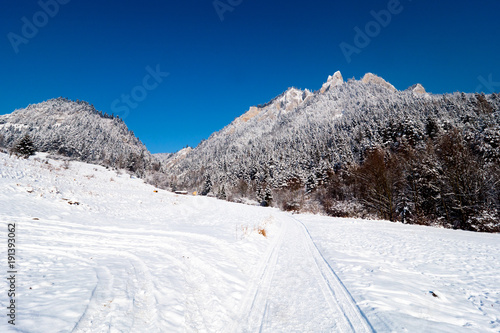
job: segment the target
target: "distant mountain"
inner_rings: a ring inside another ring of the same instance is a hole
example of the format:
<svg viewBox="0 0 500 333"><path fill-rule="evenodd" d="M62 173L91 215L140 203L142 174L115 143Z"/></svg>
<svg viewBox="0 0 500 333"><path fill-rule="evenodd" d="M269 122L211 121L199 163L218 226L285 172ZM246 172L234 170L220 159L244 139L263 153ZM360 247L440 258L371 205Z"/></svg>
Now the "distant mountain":
<svg viewBox="0 0 500 333"><path fill-rule="evenodd" d="M264 177L270 178L273 187L285 184L291 179L300 178L303 183L310 177L314 177L337 164L344 164L359 160L361 150L381 140L376 128L379 124L387 122L392 117L394 122L401 118L409 118L410 108L421 108L426 105L430 106L441 97L432 97L428 94L414 94L414 89L400 92L382 78L370 73L366 74L361 81L351 80L345 83L340 72L335 72L326 82L319 91L313 92L291 88L267 103L251 108L220 131L213 134L192 151L182 153L184 156L173 163L167 173L176 177L178 183L174 186L200 187L207 172L215 175L216 183L229 183L234 185L239 179L251 180ZM352 142L361 138L360 133L366 129L368 135L360 146ZM403 109L404 104L411 107ZM423 123L415 125L425 127Z"/></svg>
<svg viewBox="0 0 500 333"><path fill-rule="evenodd" d="M164 162L168 161L169 159L175 155L175 153L155 153L157 154L153 154L153 157L159 161L163 161Z"/></svg>
<svg viewBox="0 0 500 333"><path fill-rule="evenodd" d="M153 156L157 161L161 162L164 169L167 169L179 163L192 149L191 147L187 147L182 149L175 153L161 153L153 154Z"/></svg>
<svg viewBox="0 0 500 333"><path fill-rule="evenodd" d="M428 94L422 85L418 84L399 92L393 85L376 75L368 73L360 80L344 80L338 71L316 92L291 88L267 103L253 107L191 150L181 152L170 157L166 185L171 188L188 190L230 199L247 198L266 204L274 204L286 209L307 205L321 205L327 213L345 216L356 211L358 215L365 209L380 218L407 218L405 206L415 219L421 215L428 221L442 219L451 225L474 229L468 221L482 210L486 217L500 215L500 208L488 213L485 207L500 207L500 187L497 177L500 164L500 95L492 95L459 93L440 95ZM432 198L432 203L412 202L409 197L418 198L407 182L424 172L416 163L415 169L408 169L419 159L428 161L426 172L437 177L429 193L423 190L431 179L417 178L422 185L422 198ZM387 175L403 177L396 182L372 188L378 194L365 197L368 188L384 177L378 175L368 182L363 177L375 170L389 170ZM470 164L458 170L453 169L460 159L450 165L445 151L470 156ZM363 205L353 209L331 209L331 202L348 200L347 205ZM366 166L374 162L384 164L383 168ZM453 183L456 176L465 182L459 186ZM470 203L467 209L463 208L467 195ZM477 171L474 180L464 180ZM465 172L469 174L452 175L452 172ZM481 187L472 190L470 184ZM357 178L348 178L357 173ZM376 151L383 152L373 156ZM388 157L380 159L385 153Z"/></svg>
<svg viewBox="0 0 500 333"><path fill-rule="evenodd" d="M23 109L19 109L10 114L0 116L0 143L6 147L10 147L26 134L30 135L38 151L47 152L64 156L81 161L128 169L139 174L143 174L153 160L149 152L140 140L131 132L120 118L111 116L98 111L91 105L86 102L69 100L64 98L56 98L37 104L30 105Z"/></svg>
<svg viewBox="0 0 500 333"><path fill-rule="evenodd" d="M394 86L380 77L371 73L367 73L360 81L366 84L376 84L384 87L393 92L396 92L397 90Z"/></svg>
<svg viewBox="0 0 500 333"><path fill-rule="evenodd" d="M417 94L426 94L426 91L424 87L420 84L415 84L407 89L407 91L411 91Z"/></svg>

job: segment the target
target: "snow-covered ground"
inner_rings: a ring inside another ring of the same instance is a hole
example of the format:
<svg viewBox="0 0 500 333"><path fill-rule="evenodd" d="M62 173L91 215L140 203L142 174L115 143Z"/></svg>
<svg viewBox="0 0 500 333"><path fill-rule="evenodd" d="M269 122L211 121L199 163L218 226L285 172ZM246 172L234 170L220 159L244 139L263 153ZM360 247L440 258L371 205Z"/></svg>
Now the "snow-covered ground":
<svg viewBox="0 0 500 333"><path fill-rule="evenodd" d="M377 332L500 332L500 234L484 234L412 225L405 225L382 221L369 221L346 219L336 219L314 216L297 216L307 227L319 250L350 292Z"/></svg>
<svg viewBox="0 0 500 333"><path fill-rule="evenodd" d="M176 195L156 189L138 179L93 165L71 162L69 166L41 155L24 161L0 153L0 238L4 243L0 252L2 281L7 275L7 224L16 223L16 326L9 325L7 315L0 315L0 332L334 332L500 332L500 235L474 233L372 221L337 219L308 215L293 215L273 209L235 204L204 197ZM0 301L5 314L9 284L5 282L0 290Z"/></svg>

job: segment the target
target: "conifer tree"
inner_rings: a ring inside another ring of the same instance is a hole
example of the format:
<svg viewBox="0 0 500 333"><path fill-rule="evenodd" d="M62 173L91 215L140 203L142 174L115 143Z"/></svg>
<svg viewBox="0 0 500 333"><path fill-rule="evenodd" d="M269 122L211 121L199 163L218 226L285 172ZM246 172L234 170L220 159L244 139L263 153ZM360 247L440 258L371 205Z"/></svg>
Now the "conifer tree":
<svg viewBox="0 0 500 333"><path fill-rule="evenodd" d="M35 154L36 150L33 142L30 136L29 135L25 135L17 144L15 144L11 150L11 153L13 153L17 156L20 156L26 158Z"/></svg>
<svg viewBox="0 0 500 333"><path fill-rule="evenodd" d="M211 192L212 188L212 184L211 179L209 174L206 174L205 179L205 181L203 189L201 195L205 195L204 196Z"/></svg>

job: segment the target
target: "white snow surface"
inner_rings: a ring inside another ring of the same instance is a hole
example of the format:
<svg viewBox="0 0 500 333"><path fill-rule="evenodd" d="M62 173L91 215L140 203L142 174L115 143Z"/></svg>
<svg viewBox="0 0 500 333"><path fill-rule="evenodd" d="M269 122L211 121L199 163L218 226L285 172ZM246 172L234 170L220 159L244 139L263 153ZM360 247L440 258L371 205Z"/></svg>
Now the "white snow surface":
<svg viewBox="0 0 500 333"><path fill-rule="evenodd" d="M72 161L68 167L41 154L26 160L0 154L0 237L7 245L7 223L16 223L16 326L9 325L6 314L7 282L0 292L0 301L5 314L0 316L0 332L445 332L500 332L500 235L474 233L375 221L339 219L310 215L293 215L273 209L236 204L205 197L176 195L144 184L142 180L98 166ZM2 275L7 276L7 246L1 246ZM266 237L259 233L258 228L266 230Z"/></svg>

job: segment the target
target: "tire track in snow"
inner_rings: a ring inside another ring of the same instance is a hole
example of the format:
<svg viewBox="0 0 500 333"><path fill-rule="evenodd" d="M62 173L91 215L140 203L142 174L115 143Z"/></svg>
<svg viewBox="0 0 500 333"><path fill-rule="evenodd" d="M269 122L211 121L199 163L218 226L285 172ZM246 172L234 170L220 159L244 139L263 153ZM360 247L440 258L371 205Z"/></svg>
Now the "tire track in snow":
<svg viewBox="0 0 500 333"><path fill-rule="evenodd" d="M112 294L113 282L113 276L110 271L106 266L96 268L96 276L98 281L91 294L89 303L73 329L72 332L77 333L96 331L95 323L104 323L111 310L110 306L103 306L109 304L109 300L113 298ZM100 331L106 331L103 326Z"/></svg>
<svg viewBox="0 0 500 333"><path fill-rule="evenodd" d="M329 304L332 309L337 309L343 313L345 321L341 327L341 332L374 332L373 328L363 313L357 305L352 296L332 268L325 259L314 242L306 226L299 220L293 218L303 231L304 237L304 241L315 263L317 280L321 283L323 292Z"/></svg>
<svg viewBox="0 0 500 333"><path fill-rule="evenodd" d="M243 327L246 326L262 328L262 324L267 311L267 300L278 258L280 249L284 239L286 224L282 224L279 235L274 239L272 244L266 253L265 258L258 267L251 284L244 296L239 311L239 315L229 328L227 332L234 332L245 331Z"/></svg>
<svg viewBox="0 0 500 333"><path fill-rule="evenodd" d="M55 247L65 253L87 254L96 260L100 258L119 257L108 269L116 278L116 283L109 287L112 291L111 296L103 299L102 274L95 266L96 262L92 260L88 262L96 272L97 282L84 315L80 316L79 324L75 326L75 332L94 331L108 331L107 327L126 327L132 331L143 331L154 332L159 326L160 321L164 323L171 319L157 309L157 303L154 284L157 280L151 281L149 270L140 258L132 254L141 247L141 255L146 257L153 255L164 258L172 265L180 267L186 271L190 301L185 310L186 325L196 331L219 331L232 315L220 303L231 294L214 293L210 286L218 286L220 279L231 280L233 277L217 266L200 261L192 251L197 240L203 241L199 250L205 252L204 247L216 246L224 251L227 261L242 270L241 266L231 247L212 236L182 232L163 232L149 237L133 235L131 230L120 230L114 233L99 227L93 227L91 232L78 224L62 223L60 227L58 221L49 221L47 228L44 223L29 221L25 223L35 232L37 241L49 245L45 247L39 247L39 250L48 251ZM155 312L157 317L152 321L147 315ZM159 325L148 327L148 322L154 322ZM235 279L231 284L236 285L241 282ZM102 307L109 304L113 311ZM120 316L128 320L117 320ZM99 314L95 313L102 310L108 310ZM194 266L189 261L196 262ZM184 256L191 259L186 261Z"/></svg>
<svg viewBox="0 0 500 333"><path fill-rule="evenodd" d="M123 274L112 274L118 267L109 267L102 265L97 265L95 269L98 281L91 295L87 308L73 329L74 333L87 332L104 332L109 331L111 327L116 325L113 321L125 319L120 325L129 332L137 332L141 331L156 332L160 331L157 326L157 316L151 275L146 265L135 255L125 252L109 252L105 254L119 257L118 262L122 263L119 268L133 268L126 281L118 281L123 278ZM120 284L126 284L126 290L121 289ZM128 261L130 265L123 264L124 259ZM127 298L122 295L125 290Z"/></svg>
<svg viewBox="0 0 500 333"><path fill-rule="evenodd" d="M288 215L280 215L286 217L282 222L282 230L273 243L262 263L258 268L256 276L243 299L238 318L228 330L230 332L250 332L302 330L306 331L311 329L312 325L321 323L323 330L343 332L375 332L370 324L338 277L325 260L315 245L306 228L301 222ZM313 308L322 313L308 313Z"/></svg>
<svg viewBox="0 0 500 333"><path fill-rule="evenodd" d="M28 245L26 250L35 250L39 253L47 253L73 257L88 264L94 266L97 282L94 288L90 294L89 303L73 328L72 332L108 332L117 325L130 332L159 332L156 305L157 301L154 295L154 285L149 269L139 257L126 251L119 251L108 248L102 248L98 250L90 248L60 247L55 250L47 247ZM107 261L111 257L116 257L116 265L111 266L100 263L98 257L104 255ZM95 263L70 253L87 254L96 257ZM129 274L122 274L121 271L129 269Z"/></svg>

